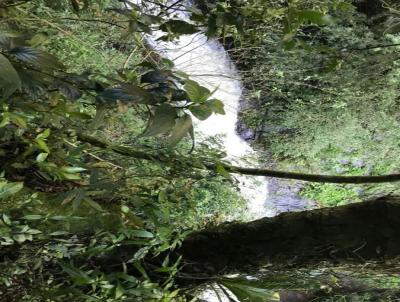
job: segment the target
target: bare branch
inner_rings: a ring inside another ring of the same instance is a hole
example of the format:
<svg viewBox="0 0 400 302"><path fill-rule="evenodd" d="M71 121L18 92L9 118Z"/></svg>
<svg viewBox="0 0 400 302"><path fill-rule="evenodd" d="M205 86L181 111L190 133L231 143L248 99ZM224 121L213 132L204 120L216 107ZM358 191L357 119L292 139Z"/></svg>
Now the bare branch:
<svg viewBox="0 0 400 302"><path fill-rule="evenodd" d="M287 179L293 179L305 181L324 183L360 184L363 183L376 183L395 182L400 181L400 174L393 174L373 176L349 176L327 175L311 174L281 171L259 168L253 168L241 167L219 162L204 158L201 165L196 165L190 157L179 157L179 158L159 153L152 153L139 150L125 146L114 146L88 135L80 133L78 136L79 141L85 142L97 147L110 150L121 155L139 159L162 162L162 163L171 164L178 161L190 163L195 169L204 169L214 171L221 167L229 173L233 173L245 175L260 176Z"/></svg>

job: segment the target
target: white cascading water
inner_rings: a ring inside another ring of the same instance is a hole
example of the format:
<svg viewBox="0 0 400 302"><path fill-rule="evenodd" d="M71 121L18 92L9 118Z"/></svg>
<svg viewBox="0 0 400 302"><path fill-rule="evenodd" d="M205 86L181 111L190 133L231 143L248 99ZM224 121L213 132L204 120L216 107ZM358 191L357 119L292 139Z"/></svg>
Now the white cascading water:
<svg viewBox="0 0 400 302"><path fill-rule="evenodd" d="M224 103L225 115L213 115L204 121L197 121L195 126L196 136L200 136L203 141L210 136L220 136L227 155L227 159L236 163L248 166L257 162L256 154L249 144L236 133L236 125L238 117L239 103L242 93L241 81L235 68L221 44L217 41L209 40L204 34L182 35L176 42L156 42L157 35L151 36L151 43L157 52L174 62L176 69L184 72L201 85L212 91L216 90L213 96ZM265 203L268 195L267 180L263 177L235 176L240 183L241 194L247 200L249 213L247 219L251 220L274 215L273 211L267 209ZM222 292L217 293L218 289L212 288L206 288L198 294L202 300L208 302L235 301L235 297L231 295L230 299Z"/></svg>
<svg viewBox="0 0 400 302"><path fill-rule="evenodd" d="M202 33L198 33L191 35L183 35L172 42L157 41L157 39L165 33L156 31L147 39L158 53L174 62L176 70L184 72L193 80L212 91L216 90L212 97L220 100L224 103L225 115L214 114L204 121L196 121L195 130L197 137L204 141L211 136L217 136L221 138L228 160L238 165L251 166L257 166L257 155L248 143L239 136L236 131L236 125L238 117L239 103L242 93L242 85L237 71L223 47L218 41L210 40ZM247 219L252 220L268 216L273 216L274 212L265 205L268 193L267 178L236 175L242 196L247 200L249 213ZM180 19L188 19L186 13L177 13Z"/></svg>

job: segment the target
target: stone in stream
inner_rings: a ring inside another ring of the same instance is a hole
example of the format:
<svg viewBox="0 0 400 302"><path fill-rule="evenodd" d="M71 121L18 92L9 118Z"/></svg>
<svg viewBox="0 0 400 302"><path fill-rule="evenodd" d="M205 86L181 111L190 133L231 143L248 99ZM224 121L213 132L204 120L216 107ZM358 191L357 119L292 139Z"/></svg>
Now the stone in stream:
<svg viewBox="0 0 400 302"><path fill-rule="evenodd" d="M300 211L312 209L317 207L316 202L299 196L300 190L304 187L303 183L295 181L282 180L274 179L269 179L268 183L268 187L269 193L265 206L273 211L275 215L285 212L294 211Z"/></svg>

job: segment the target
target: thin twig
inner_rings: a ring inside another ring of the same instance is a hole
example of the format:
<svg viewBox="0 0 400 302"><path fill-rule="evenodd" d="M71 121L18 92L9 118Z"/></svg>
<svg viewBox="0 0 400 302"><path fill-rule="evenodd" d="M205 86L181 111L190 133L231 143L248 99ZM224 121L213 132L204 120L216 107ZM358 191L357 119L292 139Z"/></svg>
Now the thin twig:
<svg viewBox="0 0 400 302"><path fill-rule="evenodd" d="M86 150L83 150L84 153L102 162L104 162L118 169L123 169L124 171L124 168L118 165L114 164L113 163L103 159L96 155ZM75 148L79 146L73 143L68 141L69 140L64 140L64 142L71 146L75 147Z"/></svg>

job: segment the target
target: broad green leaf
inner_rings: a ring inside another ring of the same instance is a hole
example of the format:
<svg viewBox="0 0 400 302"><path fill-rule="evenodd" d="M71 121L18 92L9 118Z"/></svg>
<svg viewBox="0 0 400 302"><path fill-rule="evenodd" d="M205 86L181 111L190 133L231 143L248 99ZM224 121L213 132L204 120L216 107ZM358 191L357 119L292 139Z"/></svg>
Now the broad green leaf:
<svg viewBox="0 0 400 302"><path fill-rule="evenodd" d="M14 234L12 238L19 243L22 243L26 241L27 239L25 235L23 234Z"/></svg>
<svg viewBox="0 0 400 302"><path fill-rule="evenodd" d="M210 105L206 103L203 104L195 105L190 106L189 109L194 116L200 120L205 120L212 115L213 111L210 107Z"/></svg>
<svg viewBox="0 0 400 302"><path fill-rule="evenodd" d="M145 104L153 104L153 97L150 92L138 86L133 85L129 84L122 84L118 87L105 90L100 96L101 97L107 100L114 101L119 100L129 102L133 102Z"/></svg>
<svg viewBox="0 0 400 302"><path fill-rule="evenodd" d="M192 80L188 80L185 82L184 89L189 97L189 98L192 102L199 103L205 102L212 94L208 89L204 87L199 85L198 83Z"/></svg>
<svg viewBox="0 0 400 302"><path fill-rule="evenodd" d="M217 99L213 99L208 101L210 107L214 113L220 114L224 115L225 113L224 106L223 102Z"/></svg>
<svg viewBox="0 0 400 302"><path fill-rule="evenodd" d="M175 108L168 104L161 104L156 110L154 116L152 116L147 127L142 136L152 136L169 132L173 128L175 124L176 112Z"/></svg>
<svg viewBox="0 0 400 302"><path fill-rule="evenodd" d="M0 185L0 199L9 197L19 192L23 187L23 182L1 182Z"/></svg>
<svg viewBox="0 0 400 302"><path fill-rule="evenodd" d="M194 25L184 21L182 20L172 19L167 21L160 25L159 29L165 32L171 32L177 34L193 34L199 31L199 29Z"/></svg>
<svg viewBox="0 0 400 302"><path fill-rule="evenodd" d="M176 123L169 137L168 138L168 144L170 147L174 147L183 137L189 133L190 135L191 130L193 127L192 118L188 115L186 115L176 120Z"/></svg>
<svg viewBox="0 0 400 302"><path fill-rule="evenodd" d="M38 49L31 47L21 46L23 47L15 47L9 52L14 55L18 59L24 62L37 67L45 69L61 69L65 67L60 63L56 57L50 54Z"/></svg>
<svg viewBox="0 0 400 302"><path fill-rule="evenodd" d="M7 98L11 95L18 89L20 89L21 85L21 81L19 76L17 72L13 66L7 58L2 54L0 54L0 90L2 91L3 97L3 98Z"/></svg>

